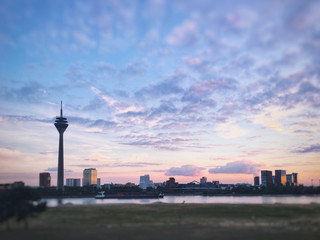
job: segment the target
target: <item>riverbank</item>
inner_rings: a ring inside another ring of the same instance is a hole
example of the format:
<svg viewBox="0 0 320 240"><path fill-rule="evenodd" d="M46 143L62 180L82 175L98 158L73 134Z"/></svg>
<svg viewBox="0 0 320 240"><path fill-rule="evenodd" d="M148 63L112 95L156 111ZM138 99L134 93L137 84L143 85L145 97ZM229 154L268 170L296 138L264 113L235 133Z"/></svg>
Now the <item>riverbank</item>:
<svg viewBox="0 0 320 240"><path fill-rule="evenodd" d="M178 187L170 189L171 188L158 187L157 190L153 189L148 189L147 193L162 193L166 196L254 196L277 195L283 195L306 196L318 194L320 196L320 187L312 187L296 186L292 187L278 186L280 187L274 186L266 188L262 187L258 187L238 186L236 185L225 188L208 188L195 185L191 187ZM106 195L131 194L140 193L144 191L136 185L134 186L123 186L119 187L113 186L109 189L104 188L98 189L94 186L88 187L65 187L65 191L58 191L55 187L47 188L39 188L35 189L42 198L82 198L93 197L103 190Z"/></svg>
<svg viewBox="0 0 320 240"><path fill-rule="evenodd" d="M174 197L177 196L181 197L185 196L190 197L188 196L193 196L214 197L254 197L265 196L270 197L274 196L285 197L289 196L290 197L301 197L305 196L309 197L318 196L320 197L320 194L230 194L213 194L193 193L165 193L164 196L170 196ZM42 199L63 199L72 198L76 199L85 198L96 198L94 197L98 194L93 194L91 195L44 195L43 194ZM116 194L112 195L115 196L112 198L117 198Z"/></svg>
<svg viewBox="0 0 320 240"><path fill-rule="evenodd" d="M38 217L29 220L29 229L25 230L22 225L11 222L12 228L10 232L6 231L4 224L0 225L0 239L6 239L69 239L152 239L159 240L164 238L173 239L250 239L320 239L320 204L300 205L260 205L216 204L157 204L145 205L121 205L79 206L50 208Z"/></svg>

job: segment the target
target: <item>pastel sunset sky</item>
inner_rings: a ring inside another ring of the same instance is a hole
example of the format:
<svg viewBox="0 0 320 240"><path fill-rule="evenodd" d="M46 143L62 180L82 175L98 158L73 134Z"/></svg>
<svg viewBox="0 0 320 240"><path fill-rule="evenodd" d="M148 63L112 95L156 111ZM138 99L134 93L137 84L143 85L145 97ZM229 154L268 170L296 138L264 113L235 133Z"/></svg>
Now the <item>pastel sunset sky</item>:
<svg viewBox="0 0 320 240"><path fill-rule="evenodd" d="M58 133L53 123L60 110L60 100L64 101L64 116L69 120L69 126L64 135L65 161L65 178L82 178L82 171L86 168L96 168L103 183L139 183L139 176L147 173L154 182L162 182L173 176L182 184L206 176L209 181L218 180L223 183L253 183L253 177L263 170L285 169L287 173L298 172L300 184L311 185L311 178L317 186L320 176L320 1L271 0L259 1L222 1L206 0L103 1L71 1L46 0L26 1L0 0L0 184L22 180L28 185L37 186L39 182L39 172L50 171L52 178L52 185L56 185L56 170L58 163Z"/></svg>

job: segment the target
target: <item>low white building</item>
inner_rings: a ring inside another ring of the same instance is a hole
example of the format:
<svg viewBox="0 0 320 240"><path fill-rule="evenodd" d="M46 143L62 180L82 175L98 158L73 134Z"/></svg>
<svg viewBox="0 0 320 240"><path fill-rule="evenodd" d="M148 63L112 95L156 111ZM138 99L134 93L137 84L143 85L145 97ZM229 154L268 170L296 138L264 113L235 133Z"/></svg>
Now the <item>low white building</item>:
<svg viewBox="0 0 320 240"><path fill-rule="evenodd" d="M71 187L80 187L81 180L79 179L81 178L67 178L66 181L66 186Z"/></svg>
<svg viewBox="0 0 320 240"><path fill-rule="evenodd" d="M155 186L152 180L150 180L150 176L147 174L148 175L140 176L140 180L139 187L145 190L146 189L149 187L155 188Z"/></svg>

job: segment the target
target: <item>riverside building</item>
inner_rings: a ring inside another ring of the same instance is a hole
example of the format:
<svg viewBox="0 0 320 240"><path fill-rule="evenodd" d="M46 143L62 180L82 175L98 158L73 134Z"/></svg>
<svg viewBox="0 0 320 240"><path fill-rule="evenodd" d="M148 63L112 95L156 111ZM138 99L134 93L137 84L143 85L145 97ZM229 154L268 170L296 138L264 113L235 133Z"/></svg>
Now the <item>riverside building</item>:
<svg viewBox="0 0 320 240"><path fill-rule="evenodd" d="M84 186L97 185L97 170L94 168L88 168L90 169L85 169L83 172L83 183L82 185Z"/></svg>
<svg viewBox="0 0 320 240"><path fill-rule="evenodd" d="M40 187L49 188L51 185L51 177L49 172L43 172L39 174L39 185Z"/></svg>
<svg viewBox="0 0 320 240"><path fill-rule="evenodd" d="M207 182L207 177L203 177L200 179L200 183L201 185L205 185Z"/></svg>
<svg viewBox="0 0 320 240"><path fill-rule="evenodd" d="M261 173L261 185L265 187L268 187L273 185L272 178L272 171L264 170L262 170Z"/></svg>
<svg viewBox="0 0 320 240"><path fill-rule="evenodd" d="M286 184L286 170L275 170L275 185L278 186L285 186Z"/></svg>
<svg viewBox="0 0 320 240"><path fill-rule="evenodd" d="M292 177L293 183L294 186L298 186L299 182L298 181L298 173L292 173Z"/></svg>
<svg viewBox="0 0 320 240"><path fill-rule="evenodd" d="M286 174L286 185L288 186L292 186L293 184L292 174Z"/></svg>
<svg viewBox="0 0 320 240"><path fill-rule="evenodd" d="M254 186L256 186L256 187L260 185L260 177L259 176L255 176L254 179Z"/></svg>
<svg viewBox="0 0 320 240"><path fill-rule="evenodd" d="M67 178L66 181L66 186L71 187L79 187L81 186L81 182L80 178Z"/></svg>

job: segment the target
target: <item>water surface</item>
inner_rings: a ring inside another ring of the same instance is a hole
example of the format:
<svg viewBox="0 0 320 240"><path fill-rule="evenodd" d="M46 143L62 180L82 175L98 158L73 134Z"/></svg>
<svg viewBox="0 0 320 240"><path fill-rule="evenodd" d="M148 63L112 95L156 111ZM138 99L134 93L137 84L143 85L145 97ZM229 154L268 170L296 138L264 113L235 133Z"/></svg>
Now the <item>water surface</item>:
<svg viewBox="0 0 320 240"><path fill-rule="evenodd" d="M320 204L320 195L297 196L279 195L273 195L269 196L165 196L161 199L106 199L84 198L66 198L60 199L52 198L44 199L49 207L55 207L61 205L90 205L113 204L139 204L166 203L184 203L215 204L213 203L220 204L311 204L313 203Z"/></svg>

